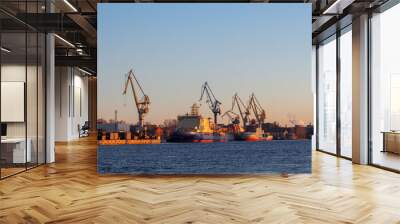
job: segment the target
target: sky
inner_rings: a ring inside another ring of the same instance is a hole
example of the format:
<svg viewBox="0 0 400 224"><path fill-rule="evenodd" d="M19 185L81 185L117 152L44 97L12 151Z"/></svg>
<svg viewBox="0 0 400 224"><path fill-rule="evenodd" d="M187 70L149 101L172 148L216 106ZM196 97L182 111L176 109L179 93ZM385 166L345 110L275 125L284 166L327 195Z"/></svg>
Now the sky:
<svg viewBox="0 0 400 224"><path fill-rule="evenodd" d="M245 102L253 92L266 112L266 122L278 122L284 125L289 125L289 118L306 123L312 123L313 111L313 98L311 84L311 4L245 4L215 4L120 4L104 3L98 5L98 118L114 119L114 110L118 110L118 119L131 123L136 123L138 119L131 89L125 97L122 94L127 72L132 69L151 101L149 113L145 117L144 121L159 124L166 119L174 119L179 115L189 112L192 104L197 103L201 105L200 110L203 116L212 117L212 113L207 106L205 101L199 102L202 84L207 81L217 98L222 104L222 112L229 110L232 104L232 97L236 92ZM225 117L224 122L229 122Z"/></svg>

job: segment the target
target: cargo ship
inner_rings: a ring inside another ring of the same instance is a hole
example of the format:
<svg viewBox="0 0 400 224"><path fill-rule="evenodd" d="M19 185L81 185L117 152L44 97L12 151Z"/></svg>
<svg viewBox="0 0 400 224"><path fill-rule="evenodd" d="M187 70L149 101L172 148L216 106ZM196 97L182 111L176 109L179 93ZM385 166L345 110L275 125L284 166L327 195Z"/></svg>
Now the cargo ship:
<svg viewBox="0 0 400 224"><path fill-rule="evenodd" d="M177 116L177 125L175 130L167 140L167 142L182 142L202 143L219 142L223 142L227 140L227 137L222 133L218 133L214 132L214 125L211 121L211 118L206 118L202 117L199 113L199 107L197 104L193 104L191 108L191 112L184 115Z"/></svg>
<svg viewBox="0 0 400 224"><path fill-rule="evenodd" d="M268 134L265 134L261 128L257 127L255 128L246 128L247 130L237 133L234 134L234 140L239 141L269 141L273 140L273 136Z"/></svg>

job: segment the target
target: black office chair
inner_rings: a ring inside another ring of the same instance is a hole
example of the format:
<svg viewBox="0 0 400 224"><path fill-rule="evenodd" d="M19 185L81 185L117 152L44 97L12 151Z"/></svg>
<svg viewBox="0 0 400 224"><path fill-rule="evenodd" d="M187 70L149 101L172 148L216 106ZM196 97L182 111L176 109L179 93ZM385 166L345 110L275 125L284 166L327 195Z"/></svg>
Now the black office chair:
<svg viewBox="0 0 400 224"><path fill-rule="evenodd" d="M79 128L79 137L85 137L89 136L89 130L90 128L89 121L85 121L84 125L83 126Z"/></svg>

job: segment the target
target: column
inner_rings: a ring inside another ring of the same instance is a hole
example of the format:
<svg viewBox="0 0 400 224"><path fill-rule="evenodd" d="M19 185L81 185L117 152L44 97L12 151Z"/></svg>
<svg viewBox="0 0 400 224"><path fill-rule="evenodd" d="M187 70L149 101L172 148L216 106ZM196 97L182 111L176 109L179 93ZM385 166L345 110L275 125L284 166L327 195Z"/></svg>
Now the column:
<svg viewBox="0 0 400 224"><path fill-rule="evenodd" d="M352 94L353 95L352 104L352 159L354 163L361 164L368 164L368 29L368 15L364 14L354 19L352 27L353 31L352 38L352 48L353 52L352 59Z"/></svg>

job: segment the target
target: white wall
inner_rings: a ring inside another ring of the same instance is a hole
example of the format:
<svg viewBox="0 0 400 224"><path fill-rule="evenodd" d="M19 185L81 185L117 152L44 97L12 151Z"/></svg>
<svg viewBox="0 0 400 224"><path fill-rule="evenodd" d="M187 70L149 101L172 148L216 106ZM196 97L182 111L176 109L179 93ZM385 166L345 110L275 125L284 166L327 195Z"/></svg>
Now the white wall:
<svg viewBox="0 0 400 224"><path fill-rule="evenodd" d="M1 75L2 73L1 81L5 82L10 81L26 82L25 78L27 70L28 74L27 101L27 107L31 108L26 110L28 110L27 116L28 126L28 136L29 138L30 128L32 128L32 132L35 131L36 136L36 123L37 117L36 113L32 113L32 110L33 107L36 112L37 103L36 86L36 81L29 76L32 74L36 74L36 67L32 66L19 65L13 64L6 64L1 66ZM7 133L9 137L25 137L25 122L8 122ZM6 110L8 108L2 108L2 110Z"/></svg>
<svg viewBox="0 0 400 224"><path fill-rule="evenodd" d="M43 89L44 83L44 75L40 66L39 67L22 64L3 64L1 68L2 82L13 81L24 82L26 85L26 107L22 108L22 112L27 114L27 120L23 122L7 122L7 137L12 138L24 138L25 134L29 140L30 147L32 152L32 161L35 162L38 157L40 163L44 163L44 150L45 145L44 138L45 133L44 128L45 124L44 115L44 94L45 90ZM9 110L9 108L0 108L3 110ZM38 152L40 156L36 156ZM1 97L7 97L6 95Z"/></svg>
<svg viewBox="0 0 400 224"><path fill-rule="evenodd" d="M75 68L69 67L56 67L55 96L55 141L70 141L79 138L78 125L83 125L85 121L88 121L88 77Z"/></svg>

